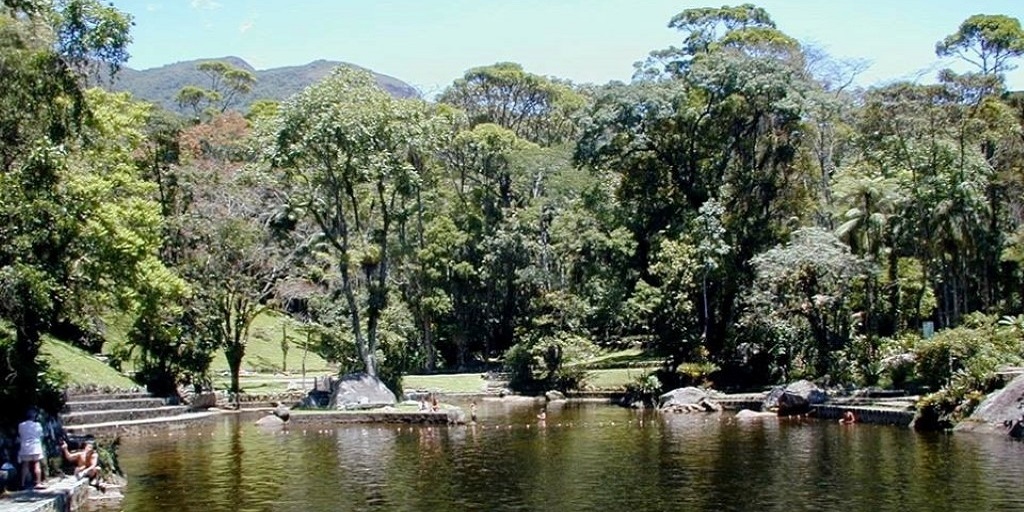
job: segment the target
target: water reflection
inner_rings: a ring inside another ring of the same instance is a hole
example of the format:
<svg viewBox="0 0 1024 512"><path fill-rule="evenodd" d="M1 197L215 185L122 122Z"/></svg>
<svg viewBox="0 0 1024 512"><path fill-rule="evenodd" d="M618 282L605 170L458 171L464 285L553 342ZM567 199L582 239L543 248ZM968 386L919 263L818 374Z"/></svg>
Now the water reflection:
<svg viewBox="0 0 1024 512"><path fill-rule="evenodd" d="M905 429L867 425L845 426L808 420L772 420L736 421L732 415L661 415L593 404L568 403L550 407L543 425L537 421L538 402L478 401L479 425L461 427L349 426L263 431L228 416L203 429L150 438L124 439L120 459L129 477L125 510L154 512L171 506L178 512L236 510L635 510L872 510L1015 510L1024 507L1017 485L1024 473L1024 444L985 437L918 435Z"/></svg>

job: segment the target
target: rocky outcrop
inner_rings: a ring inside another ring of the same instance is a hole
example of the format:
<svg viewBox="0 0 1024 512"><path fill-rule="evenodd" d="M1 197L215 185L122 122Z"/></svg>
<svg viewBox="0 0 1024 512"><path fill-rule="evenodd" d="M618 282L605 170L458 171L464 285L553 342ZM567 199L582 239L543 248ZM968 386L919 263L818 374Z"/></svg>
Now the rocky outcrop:
<svg viewBox="0 0 1024 512"><path fill-rule="evenodd" d="M1017 377L1001 389L990 394L976 409L970 417L962 421L954 427L954 432L973 432L1006 435L1018 438L1024 437L1024 425L1020 424L1024 416L1024 375Z"/></svg>
<svg viewBox="0 0 1024 512"><path fill-rule="evenodd" d="M777 417L777 414L772 412L763 412L753 411L749 409L743 409L736 413L735 419L740 420L749 420L769 418L773 418Z"/></svg>
<svg viewBox="0 0 1024 512"><path fill-rule="evenodd" d="M556 390L550 390L545 393L545 397L548 401L565 400L566 398L564 394Z"/></svg>
<svg viewBox="0 0 1024 512"><path fill-rule="evenodd" d="M762 411L776 411L779 416L785 416L805 414L809 412L810 406L825 403L828 399L827 393L812 382L805 380L799 380L784 386L775 386L762 403Z"/></svg>
<svg viewBox="0 0 1024 512"><path fill-rule="evenodd" d="M345 410L360 409L369 409L395 405L397 401L393 392L378 378L364 373L352 373L344 376L334 383L328 408Z"/></svg>
<svg viewBox="0 0 1024 512"><path fill-rule="evenodd" d="M723 408L718 402L714 400L714 391L705 390L700 388L692 387L686 387L667 392L659 397L659 409L666 412L720 412Z"/></svg>

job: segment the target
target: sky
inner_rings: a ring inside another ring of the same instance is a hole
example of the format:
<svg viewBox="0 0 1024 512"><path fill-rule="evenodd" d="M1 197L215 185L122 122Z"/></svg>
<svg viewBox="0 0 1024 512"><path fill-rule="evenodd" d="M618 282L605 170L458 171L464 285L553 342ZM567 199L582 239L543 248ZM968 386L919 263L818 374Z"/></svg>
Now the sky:
<svg viewBox="0 0 1024 512"><path fill-rule="evenodd" d="M431 97L471 68L506 61L519 62L527 72L599 85L612 80L629 81L636 61L643 60L649 52L680 43L680 33L666 27L672 16L688 8L740 4L741 0L670 1L662 0L113 0L114 6L134 17L128 67L146 69L185 60L237 56L259 69L299 65L322 59L348 62L401 79ZM896 80L933 81L938 68L969 69L961 63L935 57L935 43L954 31L972 14L1004 14L1024 20L1024 0L746 0L766 9L782 31L803 42L817 45L835 58L864 60L870 66L858 76L857 83L866 87ZM1024 68L1007 74L1008 86L1024 90Z"/></svg>

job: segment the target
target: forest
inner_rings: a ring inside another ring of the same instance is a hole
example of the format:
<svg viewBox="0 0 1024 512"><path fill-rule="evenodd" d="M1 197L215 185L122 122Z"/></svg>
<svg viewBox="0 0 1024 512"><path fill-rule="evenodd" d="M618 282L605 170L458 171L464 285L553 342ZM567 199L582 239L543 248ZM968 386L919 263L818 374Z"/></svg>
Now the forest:
<svg viewBox="0 0 1024 512"><path fill-rule="evenodd" d="M1020 363L1024 354L1024 229L1024 94L1006 89L1003 76L1024 52L1024 33L1017 19L997 14L975 14L935 44L935 53L964 61L970 71L943 70L925 83L897 82L866 88L853 86L864 63L838 60L779 31L767 11L752 5L684 10L667 22L680 43L639 57L631 83L581 84L531 73L514 62L473 67L432 100L395 98L377 87L370 73L345 66L283 103L256 98L245 112L234 107L255 87L254 74L221 61L199 64L202 80L176 95L185 116L95 86L128 61L131 19L111 5L92 0L2 0L0 18L0 403L18 405L57 403L62 379L39 357L41 339L52 335L93 352L108 351L115 365L131 363L137 381L157 393L174 393L178 386L207 386L213 353L226 354L235 391L252 319L272 309L303 322L311 349L338 364L341 372L366 371L394 384L406 373L505 369L521 391L585 386L586 373L573 363L603 350L636 346L659 358L662 368L634 385L646 393L685 383L709 383L720 389L745 389L804 377L831 386L911 386L931 393L920 406L945 419L962 414L996 383L995 370ZM104 348L106 327L116 321L128 326L128 343Z"/></svg>

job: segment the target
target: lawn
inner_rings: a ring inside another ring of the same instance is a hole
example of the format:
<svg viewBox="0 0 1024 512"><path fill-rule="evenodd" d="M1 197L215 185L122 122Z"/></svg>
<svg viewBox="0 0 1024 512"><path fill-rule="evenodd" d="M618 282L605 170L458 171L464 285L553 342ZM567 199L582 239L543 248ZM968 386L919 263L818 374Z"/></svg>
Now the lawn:
<svg viewBox="0 0 1024 512"><path fill-rule="evenodd" d="M479 393L485 390L486 381L482 378L480 373L469 373L467 374L446 374L424 375L407 375L403 377L403 387L406 391L413 390L423 390L450 393Z"/></svg>
<svg viewBox="0 0 1024 512"><path fill-rule="evenodd" d="M588 389L613 391L623 390L628 383L633 382L638 378L645 375L655 368L616 368L593 370L588 371L588 377L586 381L586 385Z"/></svg>

